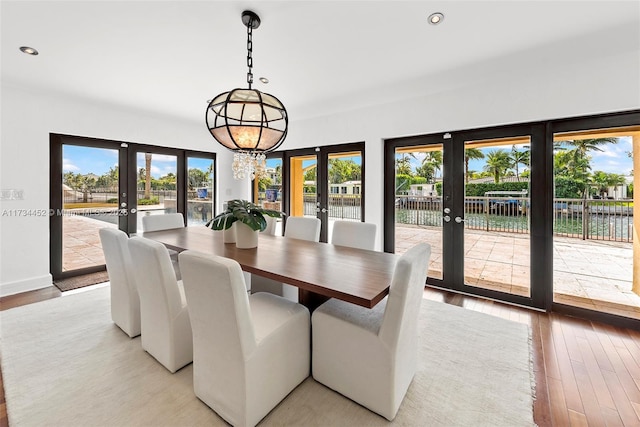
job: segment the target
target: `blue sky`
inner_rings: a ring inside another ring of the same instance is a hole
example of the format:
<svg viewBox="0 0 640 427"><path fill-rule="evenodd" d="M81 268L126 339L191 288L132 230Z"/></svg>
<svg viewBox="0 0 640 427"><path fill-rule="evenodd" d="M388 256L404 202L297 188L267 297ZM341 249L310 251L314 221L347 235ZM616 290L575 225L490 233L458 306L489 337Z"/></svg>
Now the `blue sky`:
<svg viewBox="0 0 640 427"><path fill-rule="evenodd" d="M617 144L607 144L601 147L603 151L601 152L594 151L590 152L591 160L592 172L599 171L620 174L628 176L633 168L633 160L626 154L632 150L632 137L620 137ZM482 172L485 162L483 159L469 161L469 171ZM415 153L417 159L409 158L414 169L419 166L425 155L424 153ZM485 154L490 151L502 148L506 150L511 150L511 145L503 147L493 147L480 149ZM520 169L521 171L526 169L521 164ZM396 158L402 157L397 153ZM437 175L441 177L441 170Z"/></svg>
<svg viewBox="0 0 640 427"><path fill-rule="evenodd" d="M107 172L118 164L118 150L68 145L63 145L63 172L71 172L83 174L91 173L100 176ZM153 154L152 159L151 175L156 179L169 173L176 174L176 156ZM188 164L188 168L197 168L207 172L211 161L210 159L195 158L189 158ZM136 169L145 168L145 158L144 153L138 153Z"/></svg>
<svg viewBox="0 0 640 427"><path fill-rule="evenodd" d="M85 174L93 173L99 176L105 173L118 162L118 151L116 150L68 145L63 145L63 171ZM620 137L618 144L608 144L602 147L603 152L591 152L592 160L592 171L601 171L629 175L633 167L632 160L627 154L632 148L632 137ZM152 158L152 177L158 178L170 172L176 174L176 156L154 154ZM201 169L206 171L211 160L205 159L190 158L188 167ZM478 172L482 171L484 164L484 160L470 161L469 169ZM420 165L425 153L416 153L418 160L410 158L414 168ZM136 169L145 167L144 154L139 152ZM267 167L274 167L281 163L281 159L267 159ZM359 156L342 159L346 160L350 159L359 164L361 160ZM315 161L309 160L303 162L303 167L307 167ZM482 149L485 153L498 147ZM511 149L510 145L505 149Z"/></svg>

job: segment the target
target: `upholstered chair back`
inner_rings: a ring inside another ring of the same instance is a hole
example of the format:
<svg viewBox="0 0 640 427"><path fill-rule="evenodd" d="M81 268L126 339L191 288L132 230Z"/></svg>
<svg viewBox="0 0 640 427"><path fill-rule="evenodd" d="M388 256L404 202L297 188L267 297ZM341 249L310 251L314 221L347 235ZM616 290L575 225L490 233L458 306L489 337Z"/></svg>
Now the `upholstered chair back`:
<svg viewBox="0 0 640 427"><path fill-rule="evenodd" d="M190 286L185 286L185 292L191 313L192 329L196 338L195 342L215 342L224 347L224 353L216 349L210 353L214 358L223 357L242 361L253 352L256 346L256 340L250 314L248 298L243 273L238 263L230 259L220 257L216 257L216 262L212 263L209 257L197 252L189 252L190 256L185 260L181 259L181 264L187 263L189 270L185 279ZM210 325L224 325L224 327L212 329ZM207 337L206 340L198 341L197 336ZM211 307L211 301L216 301L215 308ZM221 389L221 393L229 392Z"/></svg>
<svg viewBox="0 0 640 427"><path fill-rule="evenodd" d="M188 311L182 288L182 282L177 281L167 249L161 243L140 237L131 237L129 241L129 247L133 261L135 265L136 281L139 290L141 313L141 346L172 373L193 361L193 354L192 333Z"/></svg>
<svg viewBox="0 0 640 427"><path fill-rule="evenodd" d="M285 229L284 236L290 238L319 242L321 222L318 218L308 217L288 217L285 224Z"/></svg>
<svg viewBox="0 0 640 427"><path fill-rule="evenodd" d="M182 308L180 291L177 283L169 254L165 246L158 242L140 237L132 237L129 241L129 246L136 264L135 269L137 276L137 282L141 293L144 292L150 297L145 299L150 306L148 312L153 312L158 317L155 321L167 322L179 312ZM166 310L154 310L161 307L166 307Z"/></svg>
<svg viewBox="0 0 640 427"><path fill-rule="evenodd" d="M111 304L111 316L115 324L131 337L140 336L140 305L133 267L128 246L128 235L117 228L101 228L99 232L110 282Z"/></svg>
<svg viewBox="0 0 640 427"><path fill-rule="evenodd" d="M209 406L231 425L252 426L256 424L309 375L310 351L310 320L307 308L278 296L262 292L248 296L241 268L236 261L218 256L191 251L184 251L179 256L193 332L193 369L194 391L197 397Z"/></svg>
<svg viewBox="0 0 640 427"><path fill-rule="evenodd" d="M401 256L395 268L382 323L378 334L381 340L390 349L394 350L397 358L404 361L398 364L408 367L417 367L417 361L417 337L418 318L431 251L431 246L424 242L413 247ZM404 371L413 374L415 368Z"/></svg>
<svg viewBox="0 0 640 427"><path fill-rule="evenodd" d="M376 228L375 224L356 221L344 221L340 220L334 222L331 239L331 243L334 245L344 246L362 249L371 250L375 250Z"/></svg>
<svg viewBox="0 0 640 427"><path fill-rule="evenodd" d="M171 214L147 215L142 217L142 227L144 232L148 232L185 227L183 213L169 213Z"/></svg>

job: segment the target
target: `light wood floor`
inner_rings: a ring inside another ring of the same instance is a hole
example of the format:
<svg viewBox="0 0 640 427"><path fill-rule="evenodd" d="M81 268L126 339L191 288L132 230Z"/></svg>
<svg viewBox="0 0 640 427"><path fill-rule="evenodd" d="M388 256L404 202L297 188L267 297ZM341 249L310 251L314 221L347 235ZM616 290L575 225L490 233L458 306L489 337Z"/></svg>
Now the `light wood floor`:
<svg viewBox="0 0 640 427"><path fill-rule="evenodd" d="M450 292L427 288L425 292L425 298L450 304L529 325L532 329L534 364L537 396L534 407L534 420L540 426L640 426L640 332L573 318L553 313L549 314ZM60 296L60 292L54 287L0 299L0 310L6 309ZM0 374L0 427L8 426L2 380Z"/></svg>

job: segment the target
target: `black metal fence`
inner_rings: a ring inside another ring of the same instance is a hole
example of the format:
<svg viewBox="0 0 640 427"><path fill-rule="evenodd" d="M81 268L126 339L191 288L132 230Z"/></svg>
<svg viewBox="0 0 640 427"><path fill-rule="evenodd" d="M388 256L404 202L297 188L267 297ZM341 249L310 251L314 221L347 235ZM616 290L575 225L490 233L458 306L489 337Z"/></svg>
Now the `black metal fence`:
<svg viewBox="0 0 640 427"><path fill-rule="evenodd" d="M633 202L629 200L554 199L554 235L586 239L626 242L633 242ZM486 196L484 197L466 197L464 223L466 228L471 229L515 233L529 233L529 215L530 199L526 197L506 197ZM443 216L442 201L440 197L413 196L398 195L395 199L396 213L396 223L441 227L444 221Z"/></svg>
<svg viewBox="0 0 640 427"><path fill-rule="evenodd" d="M361 199L360 195L340 194L329 194L328 206L327 206L329 218L336 219L360 220L361 216ZM313 216L317 214L317 198L315 193L305 193L304 198L304 216Z"/></svg>

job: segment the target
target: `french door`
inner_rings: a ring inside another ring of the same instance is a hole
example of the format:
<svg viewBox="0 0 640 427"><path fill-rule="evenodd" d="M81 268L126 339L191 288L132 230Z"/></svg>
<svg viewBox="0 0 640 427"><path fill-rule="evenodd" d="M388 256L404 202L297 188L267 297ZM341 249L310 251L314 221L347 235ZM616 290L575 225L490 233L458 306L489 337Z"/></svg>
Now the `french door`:
<svg viewBox="0 0 640 427"><path fill-rule="evenodd" d="M364 143L352 143L289 151L283 152L283 172L285 213L289 216L305 216L316 217L321 220L321 228L320 241L330 242L332 225L335 220L364 221Z"/></svg>
<svg viewBox="0 0 640 427"><path fill-rule="evenodd" d="M544 291L533 286L544 265L545 251L540 249L544 242L540 239L545 200L544 179L535 180L544 174L544 168L531 168L532 162L544 162L544 127L524 125L387 140L385 147L385 251L400 253L419 242L428 242L432 248L428 277L428 284L531 306L542 307Z"/></svg>
<svg viewBox="0 0 640 427"><path fill-rule="evenodd" d="M128 156L127 145L112 141L53 134L50 137L50 246L50 269L54 280L104 270L104 257L98 232L100 228L110 227L129 232L127 217L130 199L128 192L128 175L123 172L128 170Z"/></svg>
<svg viewBox="0 0 640 427"><path fill-rule="evenodd" d="M145 215L179 212L185 216L187 225L203 224L214 216L215 196L215 154L66 135L50 134L50 249L50 269L54 280L104 270L105 262L98 231L105 227L117 228L132 235L141 229L141 218Z"/></svg>

